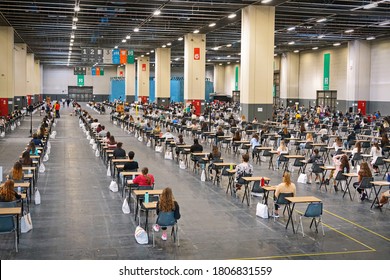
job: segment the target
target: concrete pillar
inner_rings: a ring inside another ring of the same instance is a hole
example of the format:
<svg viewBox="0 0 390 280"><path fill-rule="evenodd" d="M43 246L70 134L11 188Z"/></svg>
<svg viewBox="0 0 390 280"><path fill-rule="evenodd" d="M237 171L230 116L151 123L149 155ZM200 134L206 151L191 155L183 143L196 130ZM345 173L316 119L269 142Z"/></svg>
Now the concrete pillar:
<svg viewBox="0 0 390 280"><path fill-rule="evenodd" d="M352 41L348 43L347 79L346 109L349 107L355 107L354 110L355 112L357 109L355 104L370 100L370 94L371 52L371 47L370 42L362 41ZM369 108L366 108L367 113Z"/></svg>
<svg viewBox="0 0 390 280"><path fill-rule="evenodd" d="M214 92L220 94L225 94L225 68L223 65L215 64L214 65Z"/></svg>
<svg viewBox="0 0 390 280"><path fill-rule="evenodd" d="M272 109L273 99L272 95L273 83L274 37L275 7L269 6L248 6L242 10L241 54L241 88L240 99L242 108L242 112L249 120L256 116L258 120L265 120L272 117Z"/></svg>
<svg viewBox="0 0 390 280"><path fill-rule="evenodd" d="M288 100L299 100L299 54L288 52L290 53L283 54L281 58L280 83L280 97L284 102L284 106Z"/></svg>
<svg viewBox="0 0 390 280"><path fill-rule="evenodd" d="M36 102L40 101L40 96L42 92L41 89L41 69L40 60L35 60L34 63L34 75L35 73L34 82L34 102Z"/></svg>
<svg viewBox="0 0 390 280"><path fill-rule="evenodd" d="M14 74L14 80L15 84L14 86L15 90L14 95L14 105L21 109L27 106L27 97L26 99L27 91L27 44L15 44L14 49L14 64L15 62L14 69L15 73Z"/></svg>
<svg viewBox="0 0 390 280"><path fill-rule="evenodd" d="M14 79L15 75L14 70L15 65L14 62L14 30L12 27L8 27L0 26L0 85L0 117L12 112L15 87Z"/></svg>
<svg viewBox="0 0 390 280"><path fill-rule="evenodd" d="M155 95L158 106L165 106L169 105L170 101L170 90L171 68L171 48L157 48L155 53L156 57L155 70L155 87L156 95Z"/></svg>
<svg viewBox="0 0 390 280"><path fill-rule="evenodd" d="M150 61L149 57L145 56L146 57L138 57L137 62L137 77L138 81L137 86L137 94L138 100L141 100L143 104L144 103L149 102L149 91L150 85L149 87L150 66Z"/></svg>
<svg viewBox="0 0 390 280"><path fill-rule="evenodd" d="M184 36L185 43L184 44L184 100L188 103L192 103L196 110L196 114L200 115L202 102L205 98L205 69L206 71L205 58L206 38L205 34L195 34L191 33Z"/></svg>
<svg viewBox="0 0 390 280"><path fill-rule="evenodd" d="M136 94L135 81L136 76L135 67L135 63L131 64L126 64L125 67L125 93L126 97L125 98L126 102L130 102L131 103L135 101L135 92Z"/></svg>

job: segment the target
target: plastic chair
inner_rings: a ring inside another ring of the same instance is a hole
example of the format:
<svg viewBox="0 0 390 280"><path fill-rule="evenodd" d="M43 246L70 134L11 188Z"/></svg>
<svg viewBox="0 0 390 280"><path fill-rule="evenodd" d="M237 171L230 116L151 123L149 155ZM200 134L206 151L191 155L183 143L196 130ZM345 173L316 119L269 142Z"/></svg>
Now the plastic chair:
<svg viewBox="0 0 390 280"><path fill-rule="evenodd" d="M284 207L283 214L284 214L286 209L288 209L287 206L290 202L285 199L287 197L293 197L293 193L279 193L279 195L275 203L276 204L280 206L280 205L284 205ZM275 220L275 205L274 206L273 212L274 222Z"/></svg>
<svg viewBox="0 0 390 280"><path fill-rule="evenodd" d="M378 166L378 170L380 174L381 173L380 170L380 166L382 166L382 169L385 164L384 160L382 159L385 159L381 156L379 156L379 158L378 156L373 164L374 165Z"/></svg>
<svg viewBox="0 0 390 280"><path fill-rule="evenodd" d="M323 236L325 235L324 232L323 224L322 219L323 207L323 203L321 202L313 202L308 204L307 208L304 214L300 214L300 222L298 225L297 232L301 226L302 230L303 237L305 236L303 228L302 219L303 217L310 218L312 219L310 225L311 229L314 222L315 229L318 234L318 225L321 224Z"/></svg>
<svg viewBox="0 0 390 280"><path fill-rule="evenodd" d="M180 246L179 240L178 229L178 225L177 221L174 216L174 211L169 211L171 212L159 212L158 217L156 223L157 224L161 227L172 227L171 234L172 238L173 236L174 242L178 245L176 246ZM152 230L153 242L153 247L155 247L155 232L156 231Z"/></svg>
<svg viewBox="0 0 390 280"><path fill-rule="evenodd" d="M4 215L0 216L0 234L8 234L14 232L15 234L15 247L17 253L18 251L18 240L17 223L20 222L16 220L16 215ZM14 201L10 202L0 202L0 208L9 208L16 207L17 201Z"/></svg>
<svg viewBox="0 0 390 280"><path fill-rule="evenodd" d="M355 190L352 200L354 199L356 194L359 188L360 189L366 193L367 197L369 197L369 195L367 195L367 190L371 189L372 192L373 187L371 182L375 180L374 179L373 177L363 177L359 185ZM371 195L371 192L370 193Z"/></svg>
<svg viewBox="0 0 390 280"><path fill-rule="evenodd" d="M347 178L344 174L343 176L343 171L338 171L334 180L337 182L336 187L340 187L338 186L342 184L342 181L345 181L346 183L347 179Z"/></svg>
<svg viewBox="0 0 390 280"><path fill-rule="evenodd" d="M360 163L359 162L363 160L363 158L361 154L362 153L355 153L352 158L351 161L353 161L355 167L356 166Z"/></svg>

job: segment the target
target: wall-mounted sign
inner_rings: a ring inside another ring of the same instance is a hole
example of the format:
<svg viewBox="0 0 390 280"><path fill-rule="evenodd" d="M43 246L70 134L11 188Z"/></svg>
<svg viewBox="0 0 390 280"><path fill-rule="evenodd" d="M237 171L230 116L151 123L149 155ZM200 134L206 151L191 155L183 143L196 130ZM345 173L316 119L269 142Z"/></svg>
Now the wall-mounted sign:
<svg viewBox="0 0 390 280"><path fill-rule="evenodd" d="M194 48L194 60L200 60L200 48Z"/></svg>

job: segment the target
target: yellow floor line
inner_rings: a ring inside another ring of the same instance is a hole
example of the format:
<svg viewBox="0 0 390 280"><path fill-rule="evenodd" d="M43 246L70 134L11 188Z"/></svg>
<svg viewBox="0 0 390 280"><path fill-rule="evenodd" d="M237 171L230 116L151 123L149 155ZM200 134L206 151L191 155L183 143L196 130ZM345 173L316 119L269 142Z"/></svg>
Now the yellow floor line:
<svg viewBox="0 0 390 280"><path fill-rule="evenodd" d="M354 225L371 233L377 236L386 240L386 241L390 241L390 238L384 236L367 228L360 225L347 219L326 210L323 211L326 212L326 213L334 216L338 218Z"/></svg>

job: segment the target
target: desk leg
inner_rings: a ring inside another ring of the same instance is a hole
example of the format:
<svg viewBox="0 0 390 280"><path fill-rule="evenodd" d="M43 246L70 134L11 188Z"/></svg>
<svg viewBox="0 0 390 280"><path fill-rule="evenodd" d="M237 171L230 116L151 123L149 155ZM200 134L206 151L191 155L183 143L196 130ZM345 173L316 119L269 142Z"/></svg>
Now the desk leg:
<svg viewBox="0 0 390 280"><path fill-rule="evenodd" d="M20 229L20 218L18 213L16 216L17 222L16 220L17 226L17 243L19 243Z"/></svg>
<svg viewBox="0 0 390 280"><path fill-rule="evenodd" d="M386 171L385 170L384 174L382 178L384 181L386 174L387 174L389 170L390 164L389 164L386 162L385 161Z"/></svg>
<svg viewBox="0 0 390 280"><path fill-rule="evenodd" d="M295 229L294 227L292 215L295 207L295 203L293 203L292 208L290 208L290 204L287 204L287 210L289 215L288 220L286 226L286 228L287 230L290 220L292 225L293 231L293 233L295 233Z"/></svg>
<svg viewBox="0 0 390 280"><path fill-rule="evenodd" d="M379 186L378 193L376 190L375 184L373 187L374 189L374 194L375 196L370 208L372 209L376 201L377 202L378 202L379 205L379 200L378 195L380 194L382 187L383 186ZM380 207L379 209L381 209Z"/></svg>
<svg viewBox="0 0 390 280"><path fill-rule="evenodd" d="M148 214L149 210L148 209L144 210L146 211L145 216L145 230L147 234L148 238L148 242L149 241L149 237L148 224Z"/></svg>
<svg viewBox="0 0 390 280"><path fill-rule="evenodd" d="M140 198L136 197L136 201L135 216L135 222L137 218L137 215L139 207L139 199Z"/></svg>
<svg viewBox="0 0 390 280"><path fill-rule="evenodd" d="M348 192L348 193L352 202L352 199L353 201L349 187L350 183L352 179L352 177L350 177L349 180L347 179L345 188L343 196L344 199L346 193Z"/></svg>
<svg viewBox="0 0 390 280"><path fill-rule="evenodd" d="M326 186L325 187L326 192L327 191L327 187L325 182L326 178L327 170L325 170L323 176L322 180L321 178L320 181L320 185L319 189L321 190L322 185Z"/></svg>
<svg viewBox="0 0 390 280"><path fill-rule="evenodd" d="M250 202L249 187L249 183L247 183L246 185L245 183L245 187L244 194L242 200L242 202L243 204L245 197L247 201L247 205L250 206Z"/></svg>

